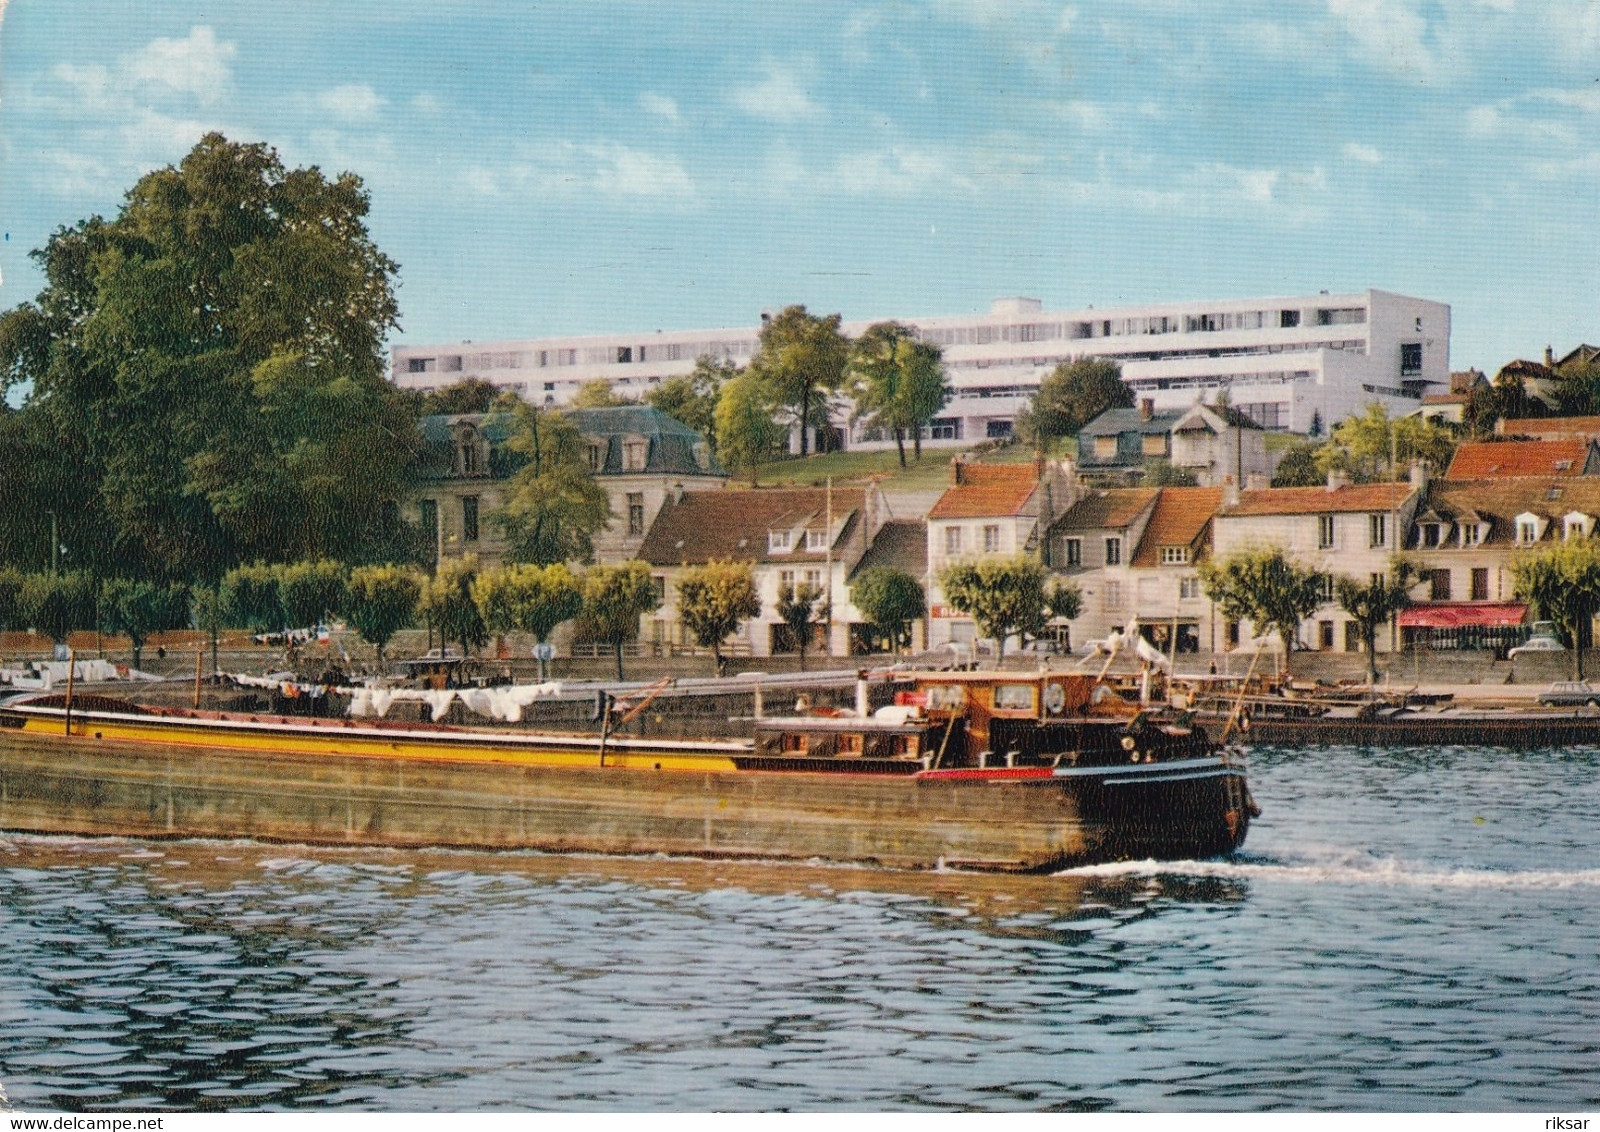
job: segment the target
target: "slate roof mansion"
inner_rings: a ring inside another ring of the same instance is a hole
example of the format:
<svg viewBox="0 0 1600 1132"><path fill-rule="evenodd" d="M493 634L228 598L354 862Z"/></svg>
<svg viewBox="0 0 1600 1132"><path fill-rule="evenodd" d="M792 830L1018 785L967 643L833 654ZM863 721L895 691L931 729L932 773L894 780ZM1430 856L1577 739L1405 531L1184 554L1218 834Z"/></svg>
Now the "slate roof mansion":
<svg viewBox="0 0 1600 1132"><path fill-rule="evenodd" d="M1226 389L1232 405L1264 428L1306 432L1316 414L1325 428L1378 399L1396 416L1419 408L1424 395L1449 390L1450 308L1446 304L1370 289L1363 292L1046 311L1036 298L997 299L986 314L903 318L923 339L941 345L955 395L928 431L928 440L967 444L1008 434L1042 378L1060 362L1088 356L1115 359L1138 398L1150 398L1156 410L1183 410ZM403 346L392 351L392 381L402 388L433 389L474 376L516 391L532 403L562 406L588 381L604 378L620 396L638 397L665 378L690 372L698 355L708 354L745 364L758 348L759 324L741 327ZM892 443L856 423L845 440L851 448ZM844 332L858 336L871 322L846 322Z"/></svg>

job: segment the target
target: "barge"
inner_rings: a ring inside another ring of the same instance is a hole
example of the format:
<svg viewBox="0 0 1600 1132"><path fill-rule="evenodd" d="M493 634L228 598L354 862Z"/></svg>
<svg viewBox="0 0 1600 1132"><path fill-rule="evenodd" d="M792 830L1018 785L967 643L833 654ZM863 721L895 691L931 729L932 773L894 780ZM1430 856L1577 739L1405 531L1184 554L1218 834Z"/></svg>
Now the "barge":
<svg viewBox="0 0 1600 1132"><path fill-rule="evenodd" d="M682 740L612 734L607 721L599 735L550 734L514 728L291 717L151 707L100 696L37 695L0 704L0 830L62 834L242 838L317 843L833 860L896 867L1032 872L1121 859L1207 857L1242 844L1253 812L1243 759L1182 717L1164 717L1101 698L1096 680L1072 674L939 673L917 675L880 712L760 720L749 740Z"/></svg>

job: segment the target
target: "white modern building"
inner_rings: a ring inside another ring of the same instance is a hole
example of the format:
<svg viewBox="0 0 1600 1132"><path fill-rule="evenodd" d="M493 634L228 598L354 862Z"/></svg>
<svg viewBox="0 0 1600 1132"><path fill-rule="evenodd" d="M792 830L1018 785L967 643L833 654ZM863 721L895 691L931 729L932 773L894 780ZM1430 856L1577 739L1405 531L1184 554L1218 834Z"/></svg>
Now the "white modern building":
<svg viewBox="0 0 1600 1132"><path fill-rule="evenodd" d="M967 443L1007 435L1043 377L1062 361L1092 356L1115 359L1138 397L1152 399L1156 410L1183 409L1226 391L1231 404L1267 428L1306 432L1316 416L1325 428L1378 399L1396 416L1416 409L1424 395L1449 389L1449 305L1374 290L1354 293L1046 311L1036 298L997 299L985 315L900 318L942 349L955 396L928 430L928 440ZM534 403L565 405L585 382L604 378L620 396L639 396L665 378L689 372L702 353L746 363L758 347L759 325L732 328L395 347L392 378L401 388L432 389L474 376L515 390ZM891 444L864 424L851 428L849 446ZM846 322L844 332L858 336L871 322Z"/></svg>

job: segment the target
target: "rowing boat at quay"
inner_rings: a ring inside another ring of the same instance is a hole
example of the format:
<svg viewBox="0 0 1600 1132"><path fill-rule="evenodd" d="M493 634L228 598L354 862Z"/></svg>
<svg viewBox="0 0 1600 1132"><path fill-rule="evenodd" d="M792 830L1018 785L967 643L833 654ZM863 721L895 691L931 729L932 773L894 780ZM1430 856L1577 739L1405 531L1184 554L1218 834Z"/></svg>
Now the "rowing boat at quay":
<svg viewBox="0 0 1600 1132"><path fill-rule="evenodd" d="M243 837L270 841L837 860L904 868L950 867L1033 872L1122 858L1217 856L1242 844L1253 810L1241 757L1183 721L1130 711L1114 698L1095 703L1096 680L1071 674L928 673L907 680L895 707L859 713L760 720L751 739L682 740L610 734L572 735L503 728L255 715L145 706L101 696L33 696L0 704L0 830L147 837Z"/></svg>

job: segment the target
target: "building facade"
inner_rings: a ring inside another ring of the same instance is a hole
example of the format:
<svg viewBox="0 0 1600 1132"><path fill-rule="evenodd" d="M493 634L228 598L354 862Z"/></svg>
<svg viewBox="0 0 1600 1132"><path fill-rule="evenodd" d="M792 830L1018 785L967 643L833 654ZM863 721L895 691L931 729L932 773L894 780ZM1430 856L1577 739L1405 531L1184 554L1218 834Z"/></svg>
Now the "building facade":
<svg viewBox="0 0 1600 1132"><path fill-rule="evenodd" d="M925 432L929 443L964 444L1008 436L1044 376L1060 363L1093 356L1116 360L1136 396L1152 398L1157 410L1183 409L1226 390L1232 405L1266 428L1306 432L1316 417L1326 428L1377 399L1395 416L1411 411L1427 393L1449 391L1449 305L1375 290L1354 293L1046 311L1036 298L997 299L986 314L898 318L941 347L955 396ZM619 396L638 397L666 378L689 373L700 354L746 363L758 348L759 326L395 347L391 379L402 388L433 389L474 376L515 391L534 404L565 405L589 380L604 379ZM880 446L894 443L864 423L850 426L846 446ZM859 336L874 320L845 323L845 333Z"/></svg>
<svg viewBox="0 0 1600 1132"><path fill-rule="evenodd" d="M722 488L728 477L712 456L703 436L648 406L570 411L567 416L576 424L585 443L590 470L607 493L612 519L593 539L596 561L613 563L635 558L648 530L669 494ZM511 417L494 413L428 416L421 421L424 448L416 497L408 505L411 518L434 536L436 560L474 554L486 568L503 563L507 543L491 516L503 503L508 483L525 461L507 446Z"/></svg>

